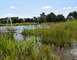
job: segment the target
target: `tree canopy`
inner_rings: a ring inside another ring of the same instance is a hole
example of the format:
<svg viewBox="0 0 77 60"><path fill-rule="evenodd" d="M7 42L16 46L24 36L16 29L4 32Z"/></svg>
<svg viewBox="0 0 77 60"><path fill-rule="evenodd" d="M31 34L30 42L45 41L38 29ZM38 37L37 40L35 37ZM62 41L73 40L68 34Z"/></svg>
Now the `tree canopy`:
<svg viewBox="0 0 77 60"><path fill-rule="evenodd" d="M68 20L70 16L71 17L74 19L77 19L77 12L75 11L72 12L71 12L67 15L66 19L62 14L59 14L57 15L52 12L48 14L45 14L45 12L42 12L39 17L34 16L33 18L23 18L15 17L11 17L12 23L17 23L30 22L35 22L39 23L46 22L63 22ZM7 23L7 21L8 17L4 18L0 18L0 23Z"/></svg>

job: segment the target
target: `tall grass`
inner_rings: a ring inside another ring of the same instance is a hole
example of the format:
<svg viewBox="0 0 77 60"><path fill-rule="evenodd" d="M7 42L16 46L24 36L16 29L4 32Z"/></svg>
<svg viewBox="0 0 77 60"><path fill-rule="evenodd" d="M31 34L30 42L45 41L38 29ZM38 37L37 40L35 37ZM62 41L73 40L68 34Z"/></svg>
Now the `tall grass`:
<svg viewBox="0 0 77 60"><path fill-rule="evenodd" d="M40 43L36 43L36 42L33 37L30 41L22 40L18 41L13 38L10 37L12 37L10 33L7 34L9 35L5 34L0 35L0 60L52 60L52 49L50 45L43 45ZM58 57L59 59L58 55L54 55L57 57L54 59L56 60L56 59L59 60Z"/></svg>
<svg viewBox="0 0 77 60"><path fill-rule="evenodd" d="M55 47L55 51L53 48L51 44L55 45L56 46L61 46L59 45L64 46L66 44L70 44L77 40L77 21L67 21L69 22L65 22L57 23L52 26L51 25L48 29L47 27L39 28L31 30L25 30L24 28L23 33L25 36L30 35L34 35L36 38L36 36L40 36L40 39L41 37L43 43L46 43L44 44L37 42L36 42L35 38L31 38L29 41L25 40L18 40L18 41L14 39L13 35L12 33L4 34L0 34L0 60L53 60L53 56L54 56L54 60L60 60L60 56L58 55L56 51L57 50ZM56 52L53 52L54 51Z"/></svg>
<svg viewBox="0 0 77 60"><path fill-rule="evenodd" d="M24 33L24 35L28 35L29 33L29 35L42 36L42 42L49 44L49 43L52 44L52 43L56 45L56 46L60 45L69 44L70 45L73 41L77 40L77 36L76 38L77 34L77 21L76 20L74 21L62 22L54 24L52 27L52 25L48 28L46 27L42 28L44 27L40 28L39 28L31 30L26 30L24 29L22 33Z"/></svg>

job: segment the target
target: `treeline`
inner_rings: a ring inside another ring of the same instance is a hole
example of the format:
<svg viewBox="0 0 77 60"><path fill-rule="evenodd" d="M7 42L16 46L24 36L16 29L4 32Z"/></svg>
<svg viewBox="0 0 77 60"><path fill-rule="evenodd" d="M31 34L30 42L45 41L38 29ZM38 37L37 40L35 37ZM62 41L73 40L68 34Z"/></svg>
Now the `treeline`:
<svg viewBox="0 0 77 60"><path fill-rule="evenodd" d="M77 19L77 12L75 11L71 12L67 15L66 19L62 14L60 14L56 15L52 12L46 15L44 12L41 13L39 17L27 18L23 18L15 17L11 17L12 23L17 23L30 22L35 22L39 23L46 22L64 22L68 20ZM7 21L8 17L4 18L0 18L0 23L7 23Z"/></svg>

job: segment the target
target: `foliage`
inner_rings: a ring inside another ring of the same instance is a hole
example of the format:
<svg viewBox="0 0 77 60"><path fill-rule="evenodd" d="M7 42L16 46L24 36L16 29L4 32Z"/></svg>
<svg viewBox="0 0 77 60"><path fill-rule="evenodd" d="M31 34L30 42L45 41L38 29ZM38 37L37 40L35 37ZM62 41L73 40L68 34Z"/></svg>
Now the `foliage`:
<svg viewBox="0 0 77 60"><path fill-rule="evenodd" d="M47 14L46 19L47 22L55 22L56 16L55 14L51 12L50 14Z"/></svg>
<svg viewBox="0 0 77 60"><path fill-rule="evenodd" d="M77 12L75 11L71 12L67 15L67 18L66 18L61 14L56 15L52 12L48 14L46 14L43 12L41 13L39 17L34 16L33 18L23 18L15 17L11 17L12 23L21 23L28 22L26 23L30 22L28 23L33 22L39 23L48 22L62 22L67 21L70 16L71 16L75 19L77 19ZM3 24L7 23L7 21L8 17L4 18L0 18L0 23ZM9 21L9 23L10 23L10 22Z"/></svg>
<svg viewBox="0 0 77 60"><path fill-rule="evenodd" d="M71 12L70 12L67 17L67 19L71 16L75 19L77 19L77 12L75 11Z"/></svg>
<svg viewBox="0 0 77 60"><path fill-rule="evenodd" d="M27 35L27 34L31 35L40 36L42 38L42 42L48 44L55 44L56 46L63 45L64 47L64 44L69 44L69 45L75 40L77 40L76 36L77 34L77 29L76 24L77 26L77 21L69 21L67 22L63 23L65 22L57 23L52 26L52 23L51 26L48 28L46 27L34 29L32 30L24 30L23 33Z"/></svg>
<svg viewBox="0 0 77 60"><path fill-rule="evenodd" d="M1 35L0 36L0 60L52 60L52 49L50 45L43 45L39 43L36 43L36 42L33 37L30 41L24 40L22 40L18 41L14 39L12 39L10 34L6 35L8 34L3 34ZM55 58L55 60L57 59L59 60L61 59ZM58 57L58 55L54 55L57 57Z"/></svg>
<svg viewBox="0 0 77 60"><path fill-rule="evenodd" d="M56 18L55 22L60 22L60 21L64 22L65 21L65 17L61 14L60 14L56 16Z"/></svg>

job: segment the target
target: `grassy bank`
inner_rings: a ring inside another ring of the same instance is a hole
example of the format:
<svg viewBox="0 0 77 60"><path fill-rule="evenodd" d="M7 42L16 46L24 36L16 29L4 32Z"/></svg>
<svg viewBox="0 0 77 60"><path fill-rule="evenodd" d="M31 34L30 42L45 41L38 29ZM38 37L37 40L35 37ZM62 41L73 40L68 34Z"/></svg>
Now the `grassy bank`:
<svg viewBox="0 0 77 60"><path fill-rule="evenodd" d="M42 37L42 42L46 43L47 44L55 44L57 46L61 45L61 46L65 44L69 44L69 45L73 42L77 40L77 36L76 38L77 34L77 21L76 20L74 21L62 22L54 24L53 26L51 25L48 29L47 27L34 29L32 30L26 30L24 29L22 33L25 33L22 35L26 35L24 36L29 35L33 35Z"/></svg>
<svg viewBox="0 0 77 60"><path fill-rule="evenodd" d="M19 26L30 25L37 25L39 23L33 22L29 23L31 22L27 22L25 23L13 23L12 25L14 26ZM4 24L0 23L0 26L12 26L10 25L12 24L6 24L8 23ZM47 23L40 23L43 24L52 24L49 22Z"/></svg>
<svg viewBox="0 0 77 60"><path fill-rule="evenodd" d="M0 35L0 60L52 60L52 53L53 55L52 51L53 53L52 46L48 45L43 45L39 43L36 43L33 37L30 41L22 40L19 41L15 40L12 36L14 35L8 34L4 34ZM59 56L55 53L54 52L55 57L54 60L60 60Z"/></svg>
<svg viewBox="0 0 77 60"><path fill-rule="evenodd" d="M14 23L12 24L13 26L17 26L28 25L34 25L32 24L36 25L38 23ZM10 24L6 24L8 23L4 24L1 23L0 26L8 26L6 25L10 26L12 25Z"/></svg>

